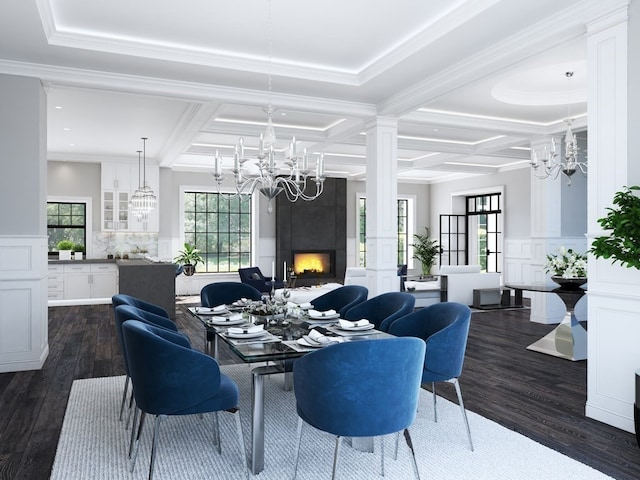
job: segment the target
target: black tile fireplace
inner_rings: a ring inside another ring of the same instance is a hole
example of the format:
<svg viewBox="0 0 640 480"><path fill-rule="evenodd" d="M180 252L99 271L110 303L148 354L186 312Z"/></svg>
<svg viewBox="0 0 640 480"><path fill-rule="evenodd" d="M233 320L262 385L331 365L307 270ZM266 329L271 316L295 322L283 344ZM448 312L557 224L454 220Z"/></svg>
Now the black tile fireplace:
<svg viewBox="0 0 640 480"><path fill-rule="evenodd" d="M306 286L332 282L343 283L346 266L346 179L327 178L325 182L324 191L321 196L312 201L289 202L283 194L276 197L276 273L278 277L283 278L284 262L287 262L288 268L294 268L297 277L296 286Z"/></svg>

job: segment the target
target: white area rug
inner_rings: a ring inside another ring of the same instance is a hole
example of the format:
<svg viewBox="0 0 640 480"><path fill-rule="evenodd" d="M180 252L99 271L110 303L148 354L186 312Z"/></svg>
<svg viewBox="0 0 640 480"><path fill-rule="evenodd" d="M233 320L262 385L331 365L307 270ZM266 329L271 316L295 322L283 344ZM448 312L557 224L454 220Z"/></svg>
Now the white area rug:
<svg viewBox="0 0 640 480"><path fill-rule="evenodd" d="M433 422L431 393L422 390L418 417L411 430L422 479L480 479L583 480L612 478L475 414L468 412L475 450L470 452L459 408L442 398L438 399L439 423ZM59 442L51 478L57 480L82 479L119 479L146 478L149 462L152 419L146 425L134 474L129 474L126 453L130 433L118 419L124 376L74 381ZM155 476L156 480L197 479L244 479L244 471L239 452L234 419L230 414L220 413L223 455L219 456L212 443L212 419L211 415L168 418L162 426ZM297 419L293 392L282 391L283 377L278 375L265 380L266 416L265 434L266 440L265 470L254 478L278 480L292 477ZM303 431L303 441L298 479L326 479L331 477L334 437L306 425ZM358 452L344 444L338 474L340 479L361 480L377 477L380 465L379 444L376 439L376 454ZM407 446L401 441L398 460L393 460L394 436L385 437L385 478L408 480L414 478ZM241 392L242 422L247 446L250 429L250 375L248 366L222 366L223 371L238 382Z"/></svg>

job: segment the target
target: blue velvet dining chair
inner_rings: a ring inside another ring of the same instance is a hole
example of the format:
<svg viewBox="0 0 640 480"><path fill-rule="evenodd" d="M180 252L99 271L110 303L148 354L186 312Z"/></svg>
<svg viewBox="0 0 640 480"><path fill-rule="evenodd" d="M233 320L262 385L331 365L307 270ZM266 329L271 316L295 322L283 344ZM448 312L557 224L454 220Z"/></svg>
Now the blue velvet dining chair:
<svg viewBox="0 0 640 480"><path fill-rule="evenodd" d="M310 302L316 310L321 311L334 310L342 315L351 308L367 300L368 290L366 287L357 285L346 285L330 291L314 299Z"/></svg>
<svg viewBox="0 0 640 480"><path fill-rule="evenodd" d="M142 412L136 437L135 448L131 465L132 471L135 464L140 438L147 414L155 416L149 471L149 480L153 478L154 467L158 448L157 444L162 421L169 416L214 413L214 442L219 453L221 452L221 440L217 412L226 411L234 414L238 436L239 448L246 476L248 476L245 448L238 407L239 401L238 387L232 379L222 373L216 360L192 348L187 338L180 334L135 320L128 320L122 325L125 348L127 352L136 405Z"/></svg>
<svg viewBox="0 0 640 480"><path fill-rule="evenodd" d="M167 317L135 306L132 304L121 303L117 298L116 301L112 301L117 337L122 356L126 374L125 385L123 391L119 418L122 418L130 381L130 377L127 358L122 335L122 325L126 320L135 319L173 331L177 331L177 327L175 323ZM117 295L115 297L127 297L129 296ZM156 309L156 312L161 311Z"/></svg>
<svg viewBox="0 0 640 480"><path fill-rule="evenodd" d="M225 304L230 304L242 298L246 298L250 300L262 300L262 293L251 285L239 282L216 282L205 285L200 291L201 305L204 307L214 307Z"/></svg>
<svg viewBox="0 0 640 480"><path fill-rule="evenodd" d="M356 321L362 319L366 319L375 325L376 329L387 332L388 327L397 319L414 311L415 297L409 293L403 292L387 292L374 297L347 310L341 317L347 320Z"/></svg>
<svg viewBox="0 0 640 480"><path fill-rule="evenodd" d="M238 272L241 282L252 286L261 292L266 293L270 292L272 290L271 277L265 277L262 273L259 267L247 267L245 268L239 268ZM284 283L281 279L275 278L273 288L278 289L284 288Z"/></svg>
<svg viewBox="0 0 640 480"><path fill-rule="evenodd" d="M461 374L463 366L470 323L471 311L468 306L454 302L442 302L420 309L393 322L388 330L391 334L403 337L407 336L422 338L426 345L426 353L422 378L422 383L431 383L433 395L434 411L434 418L437 422L436 397L436 383L443 382L452 383L455 388L466 429L470 447L473 452L473 445L469 425L458 379Z"/></svg>
<svg viewBox="0 0 640 480"><path fill-rule="evenodd" d="M295 457L294 479L297 473L303 424L307 424L336 436L333 464L332 478L336 478L342 437L375 437L403 431L411 453L415 476L419 479L419 474L408 429L415 420L419 398L422 369L425 352L424 342L416 338L389 338L374 340L364 340L341 343L312 352L298 359L294 365L294 389L298 416L297 445ZM384 476L384 442L381 440L381 472Z"/></svg>
<svg viewBox="0 0 640 480"><path fill-rule="evenodd" d="M117 294L112 297L112 303L113 309L120 305L131 305L146 311L169 318L168 312L162 307L130 295L124 294Z"/></svg>

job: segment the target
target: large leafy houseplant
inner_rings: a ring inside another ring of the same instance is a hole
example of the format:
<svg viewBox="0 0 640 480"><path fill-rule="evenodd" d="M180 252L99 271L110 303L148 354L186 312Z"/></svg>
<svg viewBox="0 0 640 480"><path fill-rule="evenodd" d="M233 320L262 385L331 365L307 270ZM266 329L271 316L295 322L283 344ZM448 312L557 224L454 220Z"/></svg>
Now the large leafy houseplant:
<svg viewBox="0 0 640 480"><path fill-rule="evenodd" d="M612 259L614 264L619 261L623 267L640 269L640 198L634 192L640 190L640 186L630 186L616 192L613 199L613 207L607 208L608 212L606 216L597 220L602 228L610 231L610 235L597 237L593 241L589 252L598 258Z"/></svg>
<svg viewBox="0 0 640 480"><path fill-rule="evenodd" d="M435 239L431 239L429 235L429 231L427 227L425 227L425 234L414 234L414 242L412 245L414 249L413 257L419 260L422 265L422 272L423 276L429 275L434 264L436 257L440 252L440 248Z"/></svg>
<svg viewBox="0 0 640 480"><path fill-rule="evenodd" d="M205 263L201 255L200 256L200 251L195 246L185 243L184 245L184 249L178 252L178 254L173 261L184 267L184 271L185 275L190 276L194 274L196 266L200 263Z"/></svg>

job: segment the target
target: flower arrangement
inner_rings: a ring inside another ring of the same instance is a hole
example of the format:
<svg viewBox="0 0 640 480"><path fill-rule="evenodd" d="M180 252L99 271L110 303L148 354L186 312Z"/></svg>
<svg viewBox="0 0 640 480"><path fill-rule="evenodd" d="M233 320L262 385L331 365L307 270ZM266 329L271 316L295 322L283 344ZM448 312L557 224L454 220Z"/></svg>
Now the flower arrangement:
<svg viewBox="0 0 640 480"><path fill-rule="evenodd" d="M544 266L544 271L554 276L565 278L587 278L587 255L583 254L575 253L572 249L561 246L557 255L547 255L547 261Z"/></svg>

